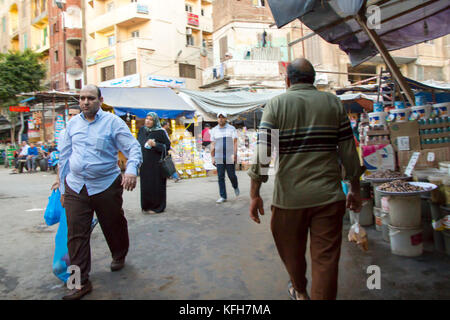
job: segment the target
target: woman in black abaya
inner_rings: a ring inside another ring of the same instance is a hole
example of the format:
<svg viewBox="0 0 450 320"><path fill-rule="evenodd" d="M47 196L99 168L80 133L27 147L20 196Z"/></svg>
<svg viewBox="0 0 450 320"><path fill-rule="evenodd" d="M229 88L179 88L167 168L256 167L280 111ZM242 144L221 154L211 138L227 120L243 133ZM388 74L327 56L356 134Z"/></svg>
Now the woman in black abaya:
<svg viewBox="0 0 450 320"><path fill-rule="evenodd" d="M138 135L138 140L142 147L143 161L140 170L141 204L142 212L146 214L149 213L160 213L164 211L166 207L166 184L167 178L165 177L159 162L163 153L167 154L167 152L170 148L170 141L165 130L161 127L159 118L155 112L149 112L146 117L144 126L140 128Z"/></svg>

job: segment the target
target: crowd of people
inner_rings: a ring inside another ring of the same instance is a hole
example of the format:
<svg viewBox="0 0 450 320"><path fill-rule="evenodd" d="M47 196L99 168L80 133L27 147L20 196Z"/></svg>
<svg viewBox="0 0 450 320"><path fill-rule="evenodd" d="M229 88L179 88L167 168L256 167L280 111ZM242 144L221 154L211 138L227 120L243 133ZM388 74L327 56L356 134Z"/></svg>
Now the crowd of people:
<svg viewBox="0 0 450 320"><path fill-rule="evenodd" d="M39 167L41 171L44 170L48 170L48 161L52 152L57 151L56 145L54 142L48 143L43 143L40 141L35 143L31 142L23 141L22 142L19 149L14 152L13 169L12 173L19 173L23 171L24 167L28 173L36 172ZM7 149L11 148L11 144L7 145ZM6 158L6 150L5 154L4 158Z"/></svg>

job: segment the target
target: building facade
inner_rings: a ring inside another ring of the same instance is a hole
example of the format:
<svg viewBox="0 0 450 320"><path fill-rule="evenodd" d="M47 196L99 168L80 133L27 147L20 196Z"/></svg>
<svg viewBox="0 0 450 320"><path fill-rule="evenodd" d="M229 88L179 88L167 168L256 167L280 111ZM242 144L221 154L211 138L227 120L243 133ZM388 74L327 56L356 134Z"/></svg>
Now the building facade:
<svg viewBox="0 0 450 320"><path fill-rule="evenodd" d="M83 60L80 47L82 40L82 21L81 0L67 0L63 3L55 0L0 0L0 14L2 33L0 40L0 52L29 49L42 54L42 62L47 66L47 75L43 84L44 88L62 91L73 91L81 88L83 81Z"/></svg>
<svg viewBox="0 0 450 320"><path fill-rule="evenodd" d="M289 43L306 36L312 32L297 20L280 29L276 27L267 1L261 0L215 0L213 6L214 34L213 32L214 64L203 72L203 83L201 88L208 89L226 89L241 88L266 89L284 88L285 69L287 62L299 57L306 57L314 66L317 72L316 79L316 85L322 89L331 91L344 86L379 75L381 70L387 69L379 55L356 67L351 66L348 56L336 45L332 45L316 35L289 47ZM438 39L393 52L391 54L405 76L421 81L432 80L450 82L450 35Z"/></svg>
<svg viewBox="0 0 450 320"><path fill-rule="evenodd" d="M202 70L207 67L212 57L212 1L202 0L173 0L157 1L135 0L92 0L86 5L87 59L87 81L101 86L158 87L164 86L197 89L202 83Z"/></svg>

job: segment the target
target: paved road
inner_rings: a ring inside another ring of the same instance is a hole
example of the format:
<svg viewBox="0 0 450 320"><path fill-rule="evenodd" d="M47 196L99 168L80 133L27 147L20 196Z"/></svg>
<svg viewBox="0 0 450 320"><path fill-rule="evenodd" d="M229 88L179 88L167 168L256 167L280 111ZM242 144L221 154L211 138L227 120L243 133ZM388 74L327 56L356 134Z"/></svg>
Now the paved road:
<svg viewBox="0 0 450 320"><path fill-rule="evenodd" d="M92 255L91 279L95 290L85 299L287 299L286 288L288 277L277 254L270 231L270 213L263 218L261 225L257 225L248 219L249 179L244 172L238 172L241 194L237 200L232 194L228 203L217 205L218 187L215 177L186 180L176 184L168 182L168 205L165 214L150 216L140 214L139 191L124 192L124 208L129 225L130 249L126 266L122 271L113 273L109 272L110 254L99 226L94 230L91 241ZM60 299L66 290L51 271L56 226L47 227L42 217L55 175L46 173L11 175L9 170L0 168L0 299ZM339 299L450 299L450 259L444 255L433 252L430 245L422 257L406 258L395 256L390 253L389 244L382 241L380 233L369 227L370 251L364 254L344 237L340 270ZM382 273L382 290L368 290L366 286L366 268L373 264L380 265ZM271 181L262 187L268 212L273 186ZM347 221L343 232L346 236L349 226ZM228 180L227 189L233 193Z"/></svg>

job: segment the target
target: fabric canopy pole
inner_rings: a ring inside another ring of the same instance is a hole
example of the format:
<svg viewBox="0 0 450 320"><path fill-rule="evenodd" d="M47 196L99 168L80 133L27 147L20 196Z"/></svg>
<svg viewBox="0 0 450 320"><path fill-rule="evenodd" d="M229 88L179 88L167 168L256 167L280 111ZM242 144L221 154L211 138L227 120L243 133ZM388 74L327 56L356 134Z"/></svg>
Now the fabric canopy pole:
<svg viewBox="0 0 450 320"><path fill-rule="evenodd" d="M364 31L369 37L379 52L392 74L395 79L405 94L409 102L413 106L414 104L414 96L409 86L405 80L398 67L391 56L376 32L375 32L366 25L367 20L364 14L364 11L360 10L356 16L356 20Z"/></svg>

